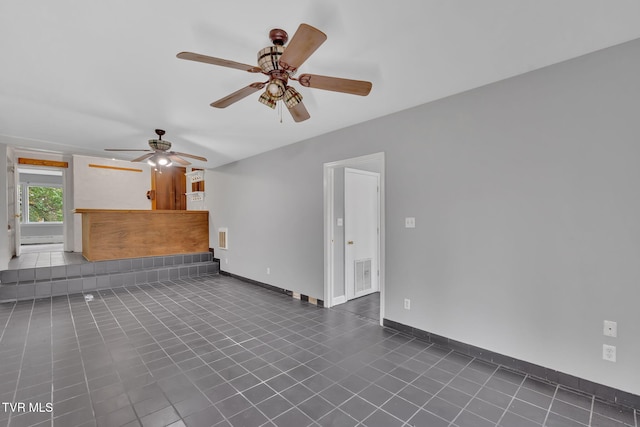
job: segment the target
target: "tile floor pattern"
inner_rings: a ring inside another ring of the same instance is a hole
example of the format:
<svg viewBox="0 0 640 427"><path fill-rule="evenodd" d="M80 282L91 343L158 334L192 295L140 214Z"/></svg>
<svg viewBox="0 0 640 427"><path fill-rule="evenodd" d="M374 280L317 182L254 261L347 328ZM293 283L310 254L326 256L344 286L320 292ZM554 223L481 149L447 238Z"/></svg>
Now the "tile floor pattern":
<svg viewBox="0 0 640 427"><path fill-rule="evenodd" d="M81 253L67 252L63 251L63 244L44 244L40 245L21 245L21 255L10 260L8 265L8 269L17 269L34 268L76 264L81 264L87 262L83 257Z"/></svg>
<svg viewBox="0 0 640 427"><path fill-rule="evenodd" d="M268 426L291 427L318 426L455 426L462 427L507 426L638 426L635 411L614 407L584 395L417 340L381 326L375 322L343 311L321 308L229 277L213 276L100 291L88 302L82 294L0 305L0 401L8 403L43 404L41 412L0 410L0 425L13 427L30 426L190 426ZM46 403L52 403L53 411L48 413Z"/></svg>
<svg viewBox="0 0 640 427"><path fill-rule="evenodd" d="M334 310L344 311L379 322L380 316L380 292L376 292L371 294L354 299L340 305L334 306Z"/></svg>

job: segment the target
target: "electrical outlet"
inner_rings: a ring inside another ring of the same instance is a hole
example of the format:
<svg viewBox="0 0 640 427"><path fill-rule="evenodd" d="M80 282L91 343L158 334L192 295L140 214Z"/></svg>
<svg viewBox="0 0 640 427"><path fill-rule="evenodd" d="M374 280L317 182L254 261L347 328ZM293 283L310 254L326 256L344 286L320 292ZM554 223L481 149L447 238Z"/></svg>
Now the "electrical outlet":
<svg viewBox="0 0 640 427"><path fill-rule="evenodd" d="M266 271L267 275L270 275L270 267L267 267Z"/></svg>
<svg viewBox="0 0 640 427"><path fill-rule="evenodd" d="M612 362L616 362L616 347L611 345L603 344L603 359Z"/></svg>
<svg viewBox="0 0 640 427"><path fill-rule="evenodd" d="M416 226L415 217L409 217L405 218L405 228L415 228Z"/></svg>
<svg viewBox="0 0 640 427"><path fill-rule="evenodd" d="M406 310L410 310L410 306L411 302L410 299L404 299L404 309Z"/></svg>
<svg viewBox="0 0 640 427"><path fill-rule="evenodd" d="M225 264L228 264L228 258L225 258Z"/></svg>
<svg viewBox="0 0 640 427"><path fill-rule="evenodd" d="M613 337L617 337L617 322L613 321L606 320L604 321L604 325L603 334L606 336Z"/></svg>

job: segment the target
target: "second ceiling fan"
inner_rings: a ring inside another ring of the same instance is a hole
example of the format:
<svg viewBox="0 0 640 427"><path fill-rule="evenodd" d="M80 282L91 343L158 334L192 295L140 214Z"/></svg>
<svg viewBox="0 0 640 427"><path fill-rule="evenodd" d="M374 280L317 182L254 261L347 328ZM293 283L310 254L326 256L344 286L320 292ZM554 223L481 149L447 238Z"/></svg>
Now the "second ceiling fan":
<svg viewBox="0 0 640 427"><path fill-rule="evenodd" d="M257 100L271 108L275 108L278 101L283 101L296 122L307 120L310 116L302 101L302 95L294 88L288 84L289 80L296 81L306 87L333 91L364 96L368 95L372 87L372 82L346 79L312 74L303 74L298 77L294 77L296 71L327 38L323 32L307 24L302 23L299 27L290 42L285 48L289 36L283 29L274 29L270 31L269 36L274 45L267 47L258 52L258 67L233 61L189 52L182 52L177 54L177 58L243 70L252 73L261 73L267 75L269 80L262 82L255 82L210 104L213 108L224 108L258 91L267 88Z"/></svg>

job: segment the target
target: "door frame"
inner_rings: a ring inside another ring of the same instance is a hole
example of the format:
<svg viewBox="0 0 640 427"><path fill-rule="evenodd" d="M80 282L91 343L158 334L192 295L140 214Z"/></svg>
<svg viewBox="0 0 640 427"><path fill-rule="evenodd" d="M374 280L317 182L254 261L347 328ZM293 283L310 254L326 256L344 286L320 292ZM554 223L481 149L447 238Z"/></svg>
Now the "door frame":
<svg viewBox="0 0 640 427"><path fill-rule="evenodd" d="M347 238L347 174L355 174L373 177L376 179L376 205L375 209L376 221L376 228L375 239L376 243L375 254L375 269L369 273L375 276L375 285L372 290L366 294L370 294L379 291L379 275L380 253L380 212L381 208L380 197L380 173L368 171L351 167L344 167L344 200L344 228L345 242L343 242L345 263L344 274L345 293L346 301L357 298L364 295L358 295L354 292L350 299L351 290L348 281L351 280L348 273L354 273L353 266L348 268L347 255L349 249L346 243ZM354 289L355 287L355 278L354 280Z"/></svg>
<svg viewBox="0 0 640 427"><path fill-rule="evenodd" d="M21 248L20 222L22 213L18 202L20 197L19 193L20 181L20 170L41 170L61 172L61 187L63 191L63 219L62 223L63 249L65 251L70 251L69 246L69 240L73 241L73 238L69 239L67 233L69 228L73 229L73 212L66 207L71 205L70 200L72 200L67 181L68 177L67 168L54 166L44 166L25 164L19 164L14 162L14 169L15 189L14 193L15 201L15 220L16 228L15 239L16 257L20 256Z"/></svg>
<svg viewBox="0 0 640 427"><path fill-rule="evenodd" d="M380 326L384 318L385 282L386 259L385 252L385 152L379 152L372 154L325 163L323 167L324 205L324 306L329 307L334 306L334 282L335 262L334 258L335 248L334 235L336 219L334 213L335 180L334 175L336 169L347 167L357 168L365 164L375 164L379 167L380 179L380 208L379 217L380 227L379 250L379 267L380 315Z"/></svg>
<svg viewBox="0 0 640 427"><path fill-rule="evenodd" d="M19 201L20 196L20 192L19 171L14 158L13 169L13 188L14 208L14 212L11 213L13 219L14 235L14 248L15 256L18 257L21 255L21 218L22 214Z"/></svg>

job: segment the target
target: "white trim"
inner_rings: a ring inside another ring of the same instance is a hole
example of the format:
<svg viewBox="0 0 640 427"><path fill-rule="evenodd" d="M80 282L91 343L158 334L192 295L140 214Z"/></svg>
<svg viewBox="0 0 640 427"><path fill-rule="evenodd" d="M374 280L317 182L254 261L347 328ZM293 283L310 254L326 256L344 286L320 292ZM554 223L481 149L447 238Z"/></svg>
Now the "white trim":
<svg viewBox="0 0 640 427"><path fill-rule="evenodd" d="M41 244L60 243L64 243L64 235L49 235L45 236L21 236L21 245L28 244Z"/></svg>
<svg viewBox="0 0 640 427"><path fill-rule="evenodd" d="M334 207L334 170L335 166L329 166L329 164L325 164L323 170L324 200L324 253L325 251L324 268L325 273L324 282L324 299L326 307L330 307L336 304L333 300L334 274L334 265L333 261L334 255L334 243L333 239L334 233L334 217L333 213Z"/></svg>
<svg viewBox="0 0 640 427"><path fill-rule="evenodd" d="M382 324L385 312L384 306L385 296L385 267L386 263L385 244L385 155L384 151L348 159L325 163L323 167L324 202L324 252L325 256L324 263L324 299L326 307L330 307L339 302L341 297L333 298L334 274L333 257L334 253L333 244L334 227L335 219L333 213L334 183L334 170L339 167L356 167L360 164L378 162L380 166L380 249L379 260L380 320L380 326Z"/></svg>
<svg viewBox="0 0 640 427"><path fill-rule="evenodd" d="M338 305L347 302L346 295L341 295L343 296L336 297L334 298L332 306L333 305Z"/></svg>

